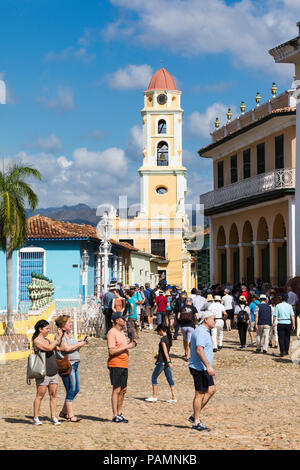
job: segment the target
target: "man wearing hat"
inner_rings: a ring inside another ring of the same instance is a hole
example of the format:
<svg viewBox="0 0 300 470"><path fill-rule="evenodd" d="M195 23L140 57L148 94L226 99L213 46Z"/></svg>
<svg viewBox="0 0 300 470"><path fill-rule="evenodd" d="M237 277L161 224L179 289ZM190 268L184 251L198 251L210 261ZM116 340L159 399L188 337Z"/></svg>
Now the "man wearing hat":
<svg viewBox="0 0 300 470"><path fill-rule="evenodd" d="M213 350L210 331L215 327L215 314L211 311L204 311L201 318L199 327L194 330L191 338L190 349L191 355L189 365L190 372L194 379L195 393L193 404L194 415L190 416L189 421L193 423L193 429L200 431L209 431L208 427L204 425L200 419L200 413L216 391L213 378L215 374L213 367Z"/></svg>
<svg viewBox="0 0 300 470"><path fill-rule="evenodd" d="M215 295L214 300L209 307L208 310L212 311L216 318L215 326L211 331L212 342L213 346L213 352L217 352L218 350L222 349L223 336L224 320L226 317L226 312L223 304L222 303L222 299L220 295Z"/></svg>
<svg viewBox="0 0 300 470"><path fill-rule="evenodd" d="M136 340L132 340L129 344L123 330L124 329L127 316L123 316L121 312L115 312L112 314L113 326L107 334L107 344L109 356L107 365L110 373L111 386L113 387L111 400L113 413L113 417L112 421L118 423L127 423L128 421L122 413L122 407L125 394L127 389L128 371L129 355L128 350L133 349L137 344Z"/></svg>
<svg viewBox="0 0 300 470"><path fill-rule="evenodd" d="M109 290L104 295L102 303L103 307L103 313L105 317L105 337L112 326L112 304L114 297L115 299L114 293L116 288L115 284L111 283L108 288Z"/></svg>
<svg viewBox="0 0 300 470"><path fill-rule="evenodd" d="M267 295L261 293L260 298L260 304L256 307L255 312L255 319L256 339L257 343L256 352L259 353L261 352L261 344L263 347L263 353L267 354L269 339L270 330L272 325L272 311L271 307L268 303Z"/></svg>

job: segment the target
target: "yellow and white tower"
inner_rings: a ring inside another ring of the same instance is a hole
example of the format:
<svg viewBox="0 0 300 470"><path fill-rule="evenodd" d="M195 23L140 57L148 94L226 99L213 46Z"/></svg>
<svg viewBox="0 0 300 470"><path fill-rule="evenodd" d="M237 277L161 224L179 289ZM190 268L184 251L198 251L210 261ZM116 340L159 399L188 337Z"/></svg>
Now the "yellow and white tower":
<svg viewBox="0 0 300 470"><path fill-rule="evenodd" d="M166 278L169 284L180 285L184 289L189 290L190 264L183 238L184 233L189 229L185 209L185 197L187 189L186 178L186 168L182 166L182 121L183 111L180 103L181 91L177 90L174 79L165 68L160 68L153 76L147 89L144 93L144 107L141 112L143 120L143 165L139 168L141 200L141 211L135 218L124 220L111 213L111 222L113 226L113 232L112 236L120 240L129 240L139 249L146 252L162 256L167 259L160 267L160 271Z"/></svg>

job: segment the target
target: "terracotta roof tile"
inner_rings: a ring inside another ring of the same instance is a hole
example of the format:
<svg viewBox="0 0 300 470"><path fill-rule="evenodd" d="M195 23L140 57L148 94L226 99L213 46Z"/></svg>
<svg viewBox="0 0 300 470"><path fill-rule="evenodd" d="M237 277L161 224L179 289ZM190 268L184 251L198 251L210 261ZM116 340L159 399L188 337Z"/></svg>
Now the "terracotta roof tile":
<svg viewBox="0 0 300 470"><path fill-rule="evenodd" d="M27 219L28 231L28 238L33 239L39 238L40 239L55 239L90 238L98 240L101 240L97 233L96 228L90 225L72 223L59 221L48 217L43 216L38 214ZM116 240L110 240L112 244L134 251L138 249L127 243L115 241Z"/></svg>

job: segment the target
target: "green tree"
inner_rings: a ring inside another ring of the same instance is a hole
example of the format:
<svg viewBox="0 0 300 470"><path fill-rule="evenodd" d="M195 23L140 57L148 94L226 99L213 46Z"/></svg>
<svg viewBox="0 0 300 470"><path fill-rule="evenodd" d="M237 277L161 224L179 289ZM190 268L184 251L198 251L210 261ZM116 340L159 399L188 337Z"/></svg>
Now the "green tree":
<svg viewBox="0 0 300 470"><path fill-rule="evenodd" d="M33 178L41 180L41 175L39 171L29 166L25 166L20 162L10 164L6 169L3 162L3 171L0 171L0 247L6 254L6 272L7 294L7 325L6 334L14 334L13 301L13 254L14 250L22 248L24 246L27 236L26 203L34 213L38 203L38 197L30 186L25 180L28 178Z"/></svg>

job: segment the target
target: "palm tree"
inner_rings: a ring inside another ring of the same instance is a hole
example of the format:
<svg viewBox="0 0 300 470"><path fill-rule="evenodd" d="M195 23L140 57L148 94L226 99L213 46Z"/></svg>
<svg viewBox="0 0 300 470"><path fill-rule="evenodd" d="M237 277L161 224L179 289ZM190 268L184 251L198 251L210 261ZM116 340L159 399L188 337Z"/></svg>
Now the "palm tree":
<svg viewBox="0 0 300 470"><path fill-rule="evenodd" d="M13 251L24 246L27 235L26 202L30 209L34 212L38 203L38 197L29 184L25 182L25 178L33 177L41 181L41 176L38 170L28 166L24 166L21 162L10 164L5 170L3 162L3 172L0 171L0 247L6 254L6 271L7 293L7 323L6 334L14 334L13 303Z"/></svg>

